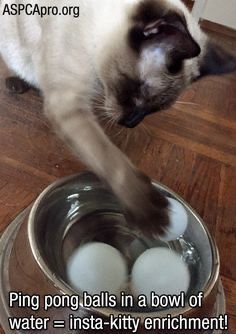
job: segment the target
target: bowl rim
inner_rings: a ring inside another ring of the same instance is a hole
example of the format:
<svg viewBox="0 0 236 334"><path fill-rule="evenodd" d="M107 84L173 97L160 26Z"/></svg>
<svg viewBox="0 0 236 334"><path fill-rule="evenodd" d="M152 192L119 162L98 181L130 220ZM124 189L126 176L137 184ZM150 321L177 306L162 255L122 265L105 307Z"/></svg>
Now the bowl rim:
<svg viewBox="0 0 236 334"><path fill-rule="evenodd" d="M74 179L83 176L91 177L96 177L93 173L85 171L68 176L55 181L43 190L34 202L29 214L27 225L27 230L30 247L34 258L37 264L43 273L54 287L63 295L68 295L70 296L75 295L75 291L71 288L55 273L48 266L41 255L35 235L35 217L39 207L44 198L54 190L57 188L62 186ZM179 200L178 201L190 210L191 214L195 217L202 227L205 232L210 243L213 261L211 274L203 291L205 300L211 293L218 282L220 270L220 261L218 249L215 241L202 219L189 204L176 193L166 186L157 181L152 180L152 184L156 187L169 193ZM142 324L146 317L153 318L157 316L161 318L166 316L171 313L174 318L189 312L193 309L189 305L182 308L177 308L167 309L150 312L128 312L130 314L134 317L140 318ZM92 306L89 310L94 314L104 317L108 317L112 314L115 316L127 314L127 311L123 311L119 309L109 307L105 308L93 308ZM83 306L83 296L79 295L80 305L80 309L87 309L87 308Z"/></svg>

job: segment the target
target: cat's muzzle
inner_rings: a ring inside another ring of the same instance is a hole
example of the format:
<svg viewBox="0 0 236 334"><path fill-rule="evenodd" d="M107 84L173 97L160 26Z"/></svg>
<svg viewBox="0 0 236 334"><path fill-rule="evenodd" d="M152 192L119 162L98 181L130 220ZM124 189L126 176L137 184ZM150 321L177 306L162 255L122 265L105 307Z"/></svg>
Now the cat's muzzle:
<svg viewBox="0 0 236 334"><path fill-rule="evenodd" d="M126 127L129 128L133 128L137 126L144 118L147 114L146 110L145 110L141 108L135 108L129 113L124 115L119 121L118 124Z"/></svg>

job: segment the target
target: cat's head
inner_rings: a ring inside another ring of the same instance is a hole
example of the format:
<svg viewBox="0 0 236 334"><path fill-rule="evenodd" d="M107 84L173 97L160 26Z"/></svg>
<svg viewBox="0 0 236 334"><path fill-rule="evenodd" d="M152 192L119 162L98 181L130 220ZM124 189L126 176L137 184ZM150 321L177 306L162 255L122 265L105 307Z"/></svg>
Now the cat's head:
<svg viewBox="0 0 236 334"><path fill-rule="evenodd" d="M106 52L104 52L100 75L105 90L107 107L122 126L133 127L140 123L145 116L153 112L169 108L175 101L183 89L189 84L206 75L223 74L236 70L236 59L211 42L201 30L186 8L180 0L145 0L133 2L125 21L117 28L117 32L109 41Z"/></svg>

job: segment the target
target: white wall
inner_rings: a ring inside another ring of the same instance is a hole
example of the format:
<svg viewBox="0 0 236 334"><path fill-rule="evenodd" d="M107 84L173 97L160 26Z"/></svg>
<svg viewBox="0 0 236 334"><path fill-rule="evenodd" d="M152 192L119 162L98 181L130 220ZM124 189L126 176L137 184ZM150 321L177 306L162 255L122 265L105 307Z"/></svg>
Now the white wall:
<svg viewBox="0 0 236 334"><path fill-rule="evenodd" d="M207 0L206 6L202 18L206 19L210 21L218 23L232 28L236 29L236 0Z"/></svg>

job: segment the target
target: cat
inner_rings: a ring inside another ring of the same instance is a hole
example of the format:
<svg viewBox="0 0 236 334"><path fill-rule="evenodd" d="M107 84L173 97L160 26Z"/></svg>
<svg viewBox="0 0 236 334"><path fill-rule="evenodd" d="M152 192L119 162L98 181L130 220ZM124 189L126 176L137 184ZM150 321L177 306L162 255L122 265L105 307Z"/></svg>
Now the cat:
<svg viewBox="0 0 236 334"><path fill-rule="evenodd" d="M202 31L181 0L58 0L56 4L60 10L64 6L79 6L80 14L78 18L60 15L56 16L49 15L42 18L36 15L10 15L8 6L12 4L27 4L27 0L2 0L0 10L0 52L4 61L13 72L25 82L25 89L30 85L39 88L43 95L45 113L55 128L76 154L86 165L108 184L122 204L129 223L134 228L140 230L147 235L160 235L165 233L169 224L168 213L168 201L163 195L155 190L149 177L141 173L119 149L108 139L98 121L92 107L94 97L98 94L105 94L104 107L113 119L122 126L131 128L137 126L147 115L170 107L185 87L195 81L207 75L230 73L236 69L236 59L211 42ZM32 0L30 5L51 6L51 0Z"/></svg>

